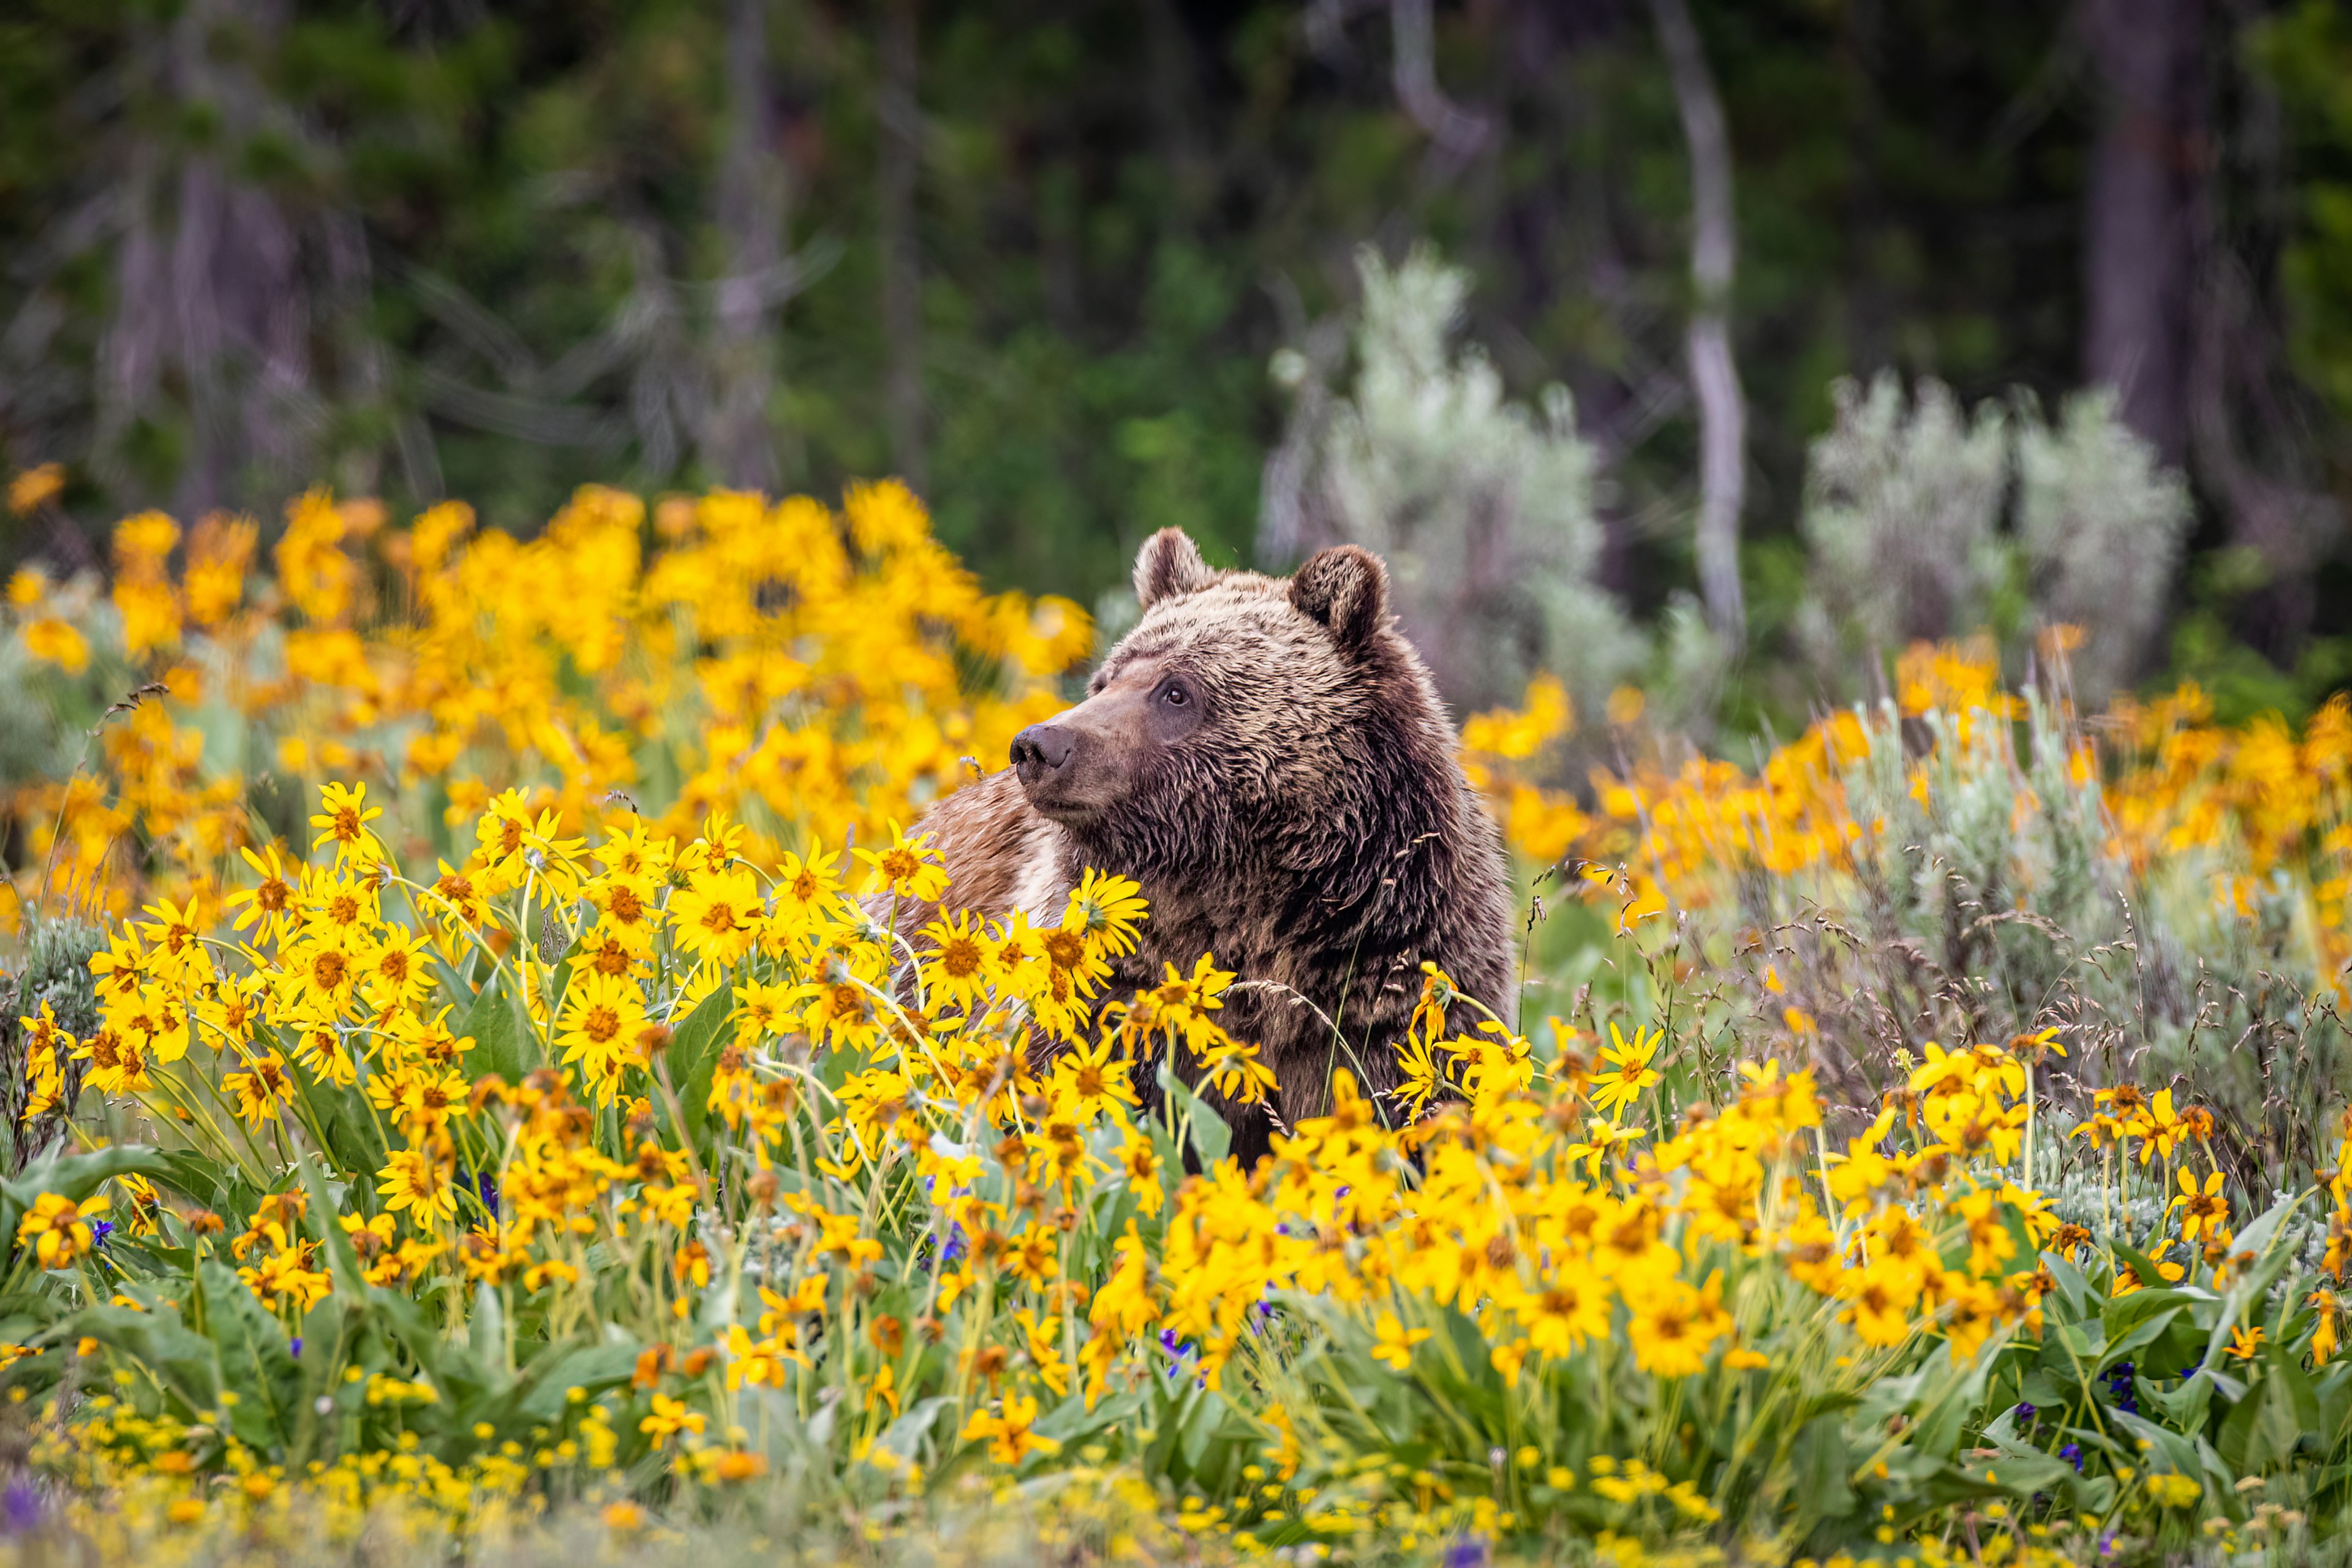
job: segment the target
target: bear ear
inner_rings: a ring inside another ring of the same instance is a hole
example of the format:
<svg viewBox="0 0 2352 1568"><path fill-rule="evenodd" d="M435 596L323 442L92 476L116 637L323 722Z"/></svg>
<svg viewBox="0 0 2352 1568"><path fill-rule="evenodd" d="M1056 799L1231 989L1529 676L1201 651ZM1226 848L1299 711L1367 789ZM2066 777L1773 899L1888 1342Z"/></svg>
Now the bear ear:
<svg viewBox="0 0 2352 1568"><path fill-rule="evenodd" d="M1147 609L1160 600L1193 592L1209 586L1218 575L1205 563L1193 541L1180 528L1165 528L1151 535L1139 550L1133 570L1133 584L1140 607Z"/></svg>
<svg viewBox="0 0 2352 1568"><path fill-rule="evenodd" d="M1384 624L1387 614L1388 574L1381 559L1359 546L1348 544L1323 549L1304 563L1291 580L1288 595L1295 608L1327 627L1342 649L1352 652L1363 648Z"/></svg>

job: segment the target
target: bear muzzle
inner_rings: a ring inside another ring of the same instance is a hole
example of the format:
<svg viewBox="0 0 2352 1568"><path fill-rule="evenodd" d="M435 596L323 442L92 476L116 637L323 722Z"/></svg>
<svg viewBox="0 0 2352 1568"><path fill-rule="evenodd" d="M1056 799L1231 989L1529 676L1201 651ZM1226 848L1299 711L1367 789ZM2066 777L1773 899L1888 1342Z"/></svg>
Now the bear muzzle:
<svg viewBox="0 0 2352 1568"><path fill-rule="evenodd" d="M1064 770L1076 751L1077 738L1074 731L1050 721L1028 727L1014 737L1010 749L1011 761L1024 789L1034 792L1042 782Z"/></svg>
<svg viewBox="0 0 2352 1568"><path fill-rule="evenodd" d="M1013 770L1032 806L1044 816L1072 827L1085 827L1117 805L1130 786L1135 765L1149 739L1142 733L1143 700L1134 692L1116 689L1100 693L1053 719L1027 728L1015 736L1009 750Z"/></svg>
<svg viewBox="0 0 2352 1568"><path fill-rule="evenodd" d="M1030 727L1015 736L1010 750L1013 769L1030 805L1042 815L1070 827L1081 827L1101 815L1116 794L1109 770L1102 765L1105 749L1097 738L1065 716Z"/></svg>

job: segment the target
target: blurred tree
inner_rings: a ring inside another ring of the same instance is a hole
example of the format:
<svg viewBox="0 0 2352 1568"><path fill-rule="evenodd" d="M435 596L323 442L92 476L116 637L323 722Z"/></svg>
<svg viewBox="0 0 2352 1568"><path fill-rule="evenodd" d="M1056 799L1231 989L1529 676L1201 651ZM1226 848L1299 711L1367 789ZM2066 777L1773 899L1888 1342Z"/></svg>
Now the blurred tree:
<svg viewBox="0 0 2352 1568"><path fill-rule="evenodd" d="M2199 58L2205 31L2203 0L2085 0L2081 23L2096 66L2097 116L2086 192L2084 372L2087 380L2117 389L2124 419L2172 464L2183 460L2188 440L2185 364L2189 353L2191 247L2190 204L2197 153L2192 142L2202 129Z"/></svg>

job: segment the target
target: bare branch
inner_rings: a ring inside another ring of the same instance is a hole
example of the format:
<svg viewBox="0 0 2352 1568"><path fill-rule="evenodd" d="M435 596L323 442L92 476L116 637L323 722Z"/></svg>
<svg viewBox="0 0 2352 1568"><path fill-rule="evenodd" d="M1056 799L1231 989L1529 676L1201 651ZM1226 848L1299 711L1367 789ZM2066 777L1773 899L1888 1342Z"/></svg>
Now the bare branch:
<svg viewBox="0 0 2352 1568"><path fill-rule="evenodd" d="M1441 152L1455 162L1465 161L1483 147L1491 131L1486 118L1457 106L1442 89L1435 78L1431 0L1391 0L1391 13L1393 45L1392 80L1397 100L1417 124L1435 141Z"/></svg>
<svg viewBox="0 0 2352 1568"><path fill-rule="evenodd" d="M1693 200L1692 278L1696 296L1687 338L1690 374L1700 416L1701 499L1695 539L1703 598L1716 633L1735 648L1745 635L1745 608L1738 561L1739 517L1744 507L1746 407L1730 340L1728 308L1736 259L1736 226L1727 133L1719 96L1685 0L1652 0L1652 11L1668 64L1689 151Z"/></svg>

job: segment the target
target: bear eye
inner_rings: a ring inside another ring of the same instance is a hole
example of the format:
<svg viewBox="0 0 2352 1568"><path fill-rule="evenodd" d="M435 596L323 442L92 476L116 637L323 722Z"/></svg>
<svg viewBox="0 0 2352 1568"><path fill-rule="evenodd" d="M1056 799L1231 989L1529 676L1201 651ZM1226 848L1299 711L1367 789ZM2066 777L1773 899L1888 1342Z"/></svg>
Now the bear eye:
<svg viewBox="0 0 2352 1568"><path fill-rule="evenodd" d="M1184 708L1191 700L1191 695L1181 683L1171 682L1161 690L1160 699L1165 705L1173 708Z"/></svg>

